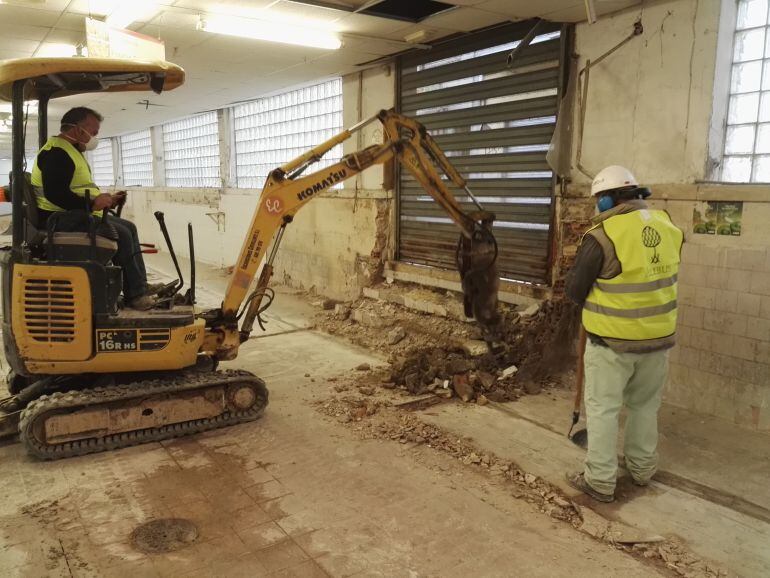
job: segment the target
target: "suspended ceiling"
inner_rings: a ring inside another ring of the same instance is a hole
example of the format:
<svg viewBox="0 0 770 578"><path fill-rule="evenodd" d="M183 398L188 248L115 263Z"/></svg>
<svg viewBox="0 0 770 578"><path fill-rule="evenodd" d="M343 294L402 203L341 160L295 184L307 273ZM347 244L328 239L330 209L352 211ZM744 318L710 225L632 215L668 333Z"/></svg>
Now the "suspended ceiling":
<svg viewBox="0 0 770 578"><path fill-rule="evenodd" d="M285 0L158 0L156 9L127 28L165 41L167 59L184 67L187 73L187 82L182 88L159 96L152 94L89 95L62 99L51 104L49 130L56 130L58 118L71 106L84 105L93 107L106 116L101 134L111 136L158 124L168 120L246 100L319 79L360 70L360 64L410 49L405 39L418 36L421 43L507 21L527 19L537 16L553 21L574 22L586 20L584 0L443 0L456 7L414 23L350 12L372 2L368 0L329 0L326 4L337 4L349 10L338 10ZM28 57L45 52L57 44L81 45L85 40L85 19L89 14L89 0L0 0L0 59ZM218 35L195 29L200 14L216 14L255 17L263 10L320 21L336 28L343 40L343 48L332 51ZM638 4L641 0L593 0L599 16ZM0 159L10 155L9 133L0 133ZM33 117L28 126L28 134L36 134L35 122ZM0 103L0 116L7 109ZM35 148L31 138L29 148Z"/></svg>

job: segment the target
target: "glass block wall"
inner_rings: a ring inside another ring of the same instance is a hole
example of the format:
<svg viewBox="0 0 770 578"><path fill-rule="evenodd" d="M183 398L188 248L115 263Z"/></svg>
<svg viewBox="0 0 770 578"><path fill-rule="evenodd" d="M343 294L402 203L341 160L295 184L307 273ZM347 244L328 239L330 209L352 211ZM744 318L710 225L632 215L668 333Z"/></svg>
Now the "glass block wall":
<svg viewBox="0 0 770 578"><path fill-rule="evenodd" d="M721 169L721 180L731 182L770 182L770 44L768 0L739 0L733 51L733 59L723 161Z"/></svg>
<svg viewBox="0 0 770 578"><path fill-rule="evenodd" d="M212 111L164 124L162 128L163 134L165 173L166 186L175 187L221 187L220 168L220 157L217 113Z"/></svg>
<svg viewBox="0 0 770 578"><path fill-rule="evenodd" d="M233 116L237 186L243 188L262 188L269 172L333 136L342 130L342 80L338 78L326 82L238 105L232 108ZM340 160L343 146L339 145L327 153L323 160L311 166L308 172L318 170Z"/></svg>
<svg viewBox="0 0 770 578"><path fill-rule="evenodd" d="M115 178L113 162L112 145L112 139L108 138L101 139L96 149L88 153L88 160L95 183L101 187L107 187L115 185Z"/></svg>
<svg viewBox="0 0 770 578"><path fill-rule="evenodd" d="M150 129L120 136L121 162L124 186L153 186L153 159Z"/></svg>

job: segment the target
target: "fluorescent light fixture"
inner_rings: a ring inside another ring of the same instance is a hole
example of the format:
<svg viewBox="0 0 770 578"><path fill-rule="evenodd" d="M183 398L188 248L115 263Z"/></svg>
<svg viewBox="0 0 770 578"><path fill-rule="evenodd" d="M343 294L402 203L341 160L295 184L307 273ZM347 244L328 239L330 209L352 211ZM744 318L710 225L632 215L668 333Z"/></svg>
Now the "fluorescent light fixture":
<svg viewBox="0 0 770 578"><path fill-rule="evenodd" d="M218 16L212 15L207 17L201 16L198 25L198 29L208 32L246 38L325 49L335 50L340 48L342 44L338 36L332 32L297 24L285 23L278 24L265 20L252 19L230 16Z"/></svg>
<svg viewBox="0 0 770 578"><path fill-rule="evenodd" d="M129 2L114 2L114 9L110 11L105 21L111 28L124 29L135 21L153 15L157 10L157 3L153 0L133 0Z"/></svg>

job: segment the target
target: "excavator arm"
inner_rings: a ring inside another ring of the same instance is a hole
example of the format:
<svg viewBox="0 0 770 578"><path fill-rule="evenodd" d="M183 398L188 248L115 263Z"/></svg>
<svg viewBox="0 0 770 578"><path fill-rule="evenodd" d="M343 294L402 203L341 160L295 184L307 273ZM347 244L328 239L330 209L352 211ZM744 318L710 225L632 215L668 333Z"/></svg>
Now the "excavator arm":
<svg viewBox="0 0 770 578"><path fill-rule="evenodd" d="M461 232L457 256L465 295L466 315L475 316L484 324L492 325L496 320L497 274L495 265L497 247L491 231L494 215L483 210L463 179L422 125L416 121L392 111L381 110L379 114L344 131L270 173L262 192L246 238L234 267L221 308L203 313L208 331L201 351L218 359L235 359L240 343L247 340L259 315L267 306L262 304L266 297L270 299L268 285L273 273L273 263L286 227L300 208L325 191L373 166L397 159L446 212ZM304 172L333 148L348 139L357 131L377 120L383 124L385 141L348 155L333 165L304 176ZM464 189L478 209L470 214L465 212L442 178L441 172L460 189ZM264 264L255 288L249 291L262 260Z"/></svg>

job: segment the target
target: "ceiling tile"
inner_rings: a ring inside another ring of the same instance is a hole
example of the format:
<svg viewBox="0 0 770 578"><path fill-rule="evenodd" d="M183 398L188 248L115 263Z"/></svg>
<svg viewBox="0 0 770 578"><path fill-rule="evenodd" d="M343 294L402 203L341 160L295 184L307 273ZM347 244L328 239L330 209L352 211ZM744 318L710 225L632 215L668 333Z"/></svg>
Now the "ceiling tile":
<svg viewBox="0 0 770 578"><path fill-rule="evenodd" d="M467 32L499 23L509 20L500 14L472 8L457 8L457 9L431 17L425 20L421 24L457 31Z"/></svg>
<svg viewBox="0 0 770 578"><path fill-rule="evenodd" d="M441 29L419 23L414 24L410 24L392 33L387 35L387 37L395 40L404 41L407 36L423 31L425 32L425 37L416 42L423 43L428 43L449 35L455 33L455 31L448 29ZM409 47L402 46L401 50L407 49Z"/></svg>
<svg viewBox="0 0 770 578"><path fill-rule="evenodd" d="M19 6L4 4L0 4L0 21L7 22L13 22L30 26L41 26L50 27L54 25L59 15L58 12L35 9Z"/></svg>
<svg viewBox="0 0 770 578"><path fill-rule="evenodd" d="M16 51L31 54L37 47L40 41L34 40L29 40L10 37L0 33L0 50L5 50Z"/></svg>
<svg viewBox="0 0 770 578"><path fill-rule="evenodd" d="M0 36L7 38L14 38L38 41L42 40L49 29L45 27L24 25L12 20L8 20L0 19Z"/></svg>
<svg viewBox="0 0 770 578"><path fill-rule="evenodd" d="M404 22L396 20L389 19L360 14L345 14L337 22L341 31L344 32L348 31L360 34L381 35L390 33L404 26Z"/></svg>
<svg viewBox="0 0 770 578"><path fill-rule="evenodd" d="M0 50L0 60L15 59L22 58L26 58L30 56L30 52L26 51L6 50Z"/></svg>

